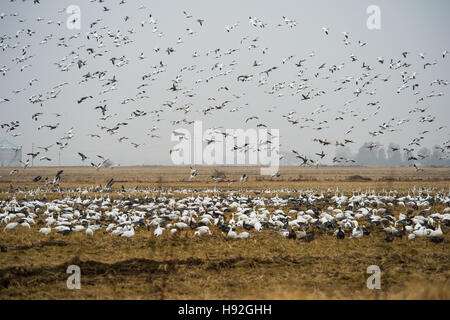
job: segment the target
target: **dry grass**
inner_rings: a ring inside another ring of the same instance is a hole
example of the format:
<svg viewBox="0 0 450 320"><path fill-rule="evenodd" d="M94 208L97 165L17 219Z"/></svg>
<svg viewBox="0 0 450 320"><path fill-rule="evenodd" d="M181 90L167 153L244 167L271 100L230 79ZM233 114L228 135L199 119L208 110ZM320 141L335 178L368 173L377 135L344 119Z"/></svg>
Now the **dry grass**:
<svg viewBox="0 0 450 320"><path fill-rule="evenodd" d="M18 168L20 173L10 176L9 172L13 169L0 167L0 191L7 191L9 187L34 188L38 186L43 186L43 182L33 183L32 179L38 175L52 179L59 169L63 169L61 187L90 186L97 184L105 185L112 176L116 182L114 186L117 190L122 184L126 187L136 186L141 187L182 187L195 188L216 187L226 190L240 188L253 188L262 190L266 189L289 188L303 189L312 188L322 189L338 187L342 190L353 190L357 188L368 188L380 189L385 188L406 189L414 185L428 187L448 187L450 179L450 168L427 168L419 173L412 167L321 167L317 168L303 167L281 167L279 171L281 175L278 179L260 175L259 167L220 167L220 171L224 173L227 179L234 182L229 188L226 182L214 183L211 178L218 168L212 167L196 167L200 170L194 181L189 181L190 167L149 166L143 167L128 167L102 168L98 171L89 167L36 167L24 169ZM249 177L247 183L239 184L239 178L245 171ZM355 179L354 176L359 176L363 179ZM372 180L363 180L368 178Z"/></svg>
<svg viewBox="0 0 450 320"><path fill-rule="evenodd" d="M134 239L122 239L108 234L96 233L94 239L89 239L82 233L66 237L55 234L51 240L33 230L25 232L15 230L1 235L1 244L9 243L7 251L1 253L2 267L0 271L0 299L35 298L69 299L78 298L98 299L158 299L162 297L169 299L364 299L370 298L387 299L450 299L448 244L433 244L421 239L412 243L404 239L385 245L382 237L374 235L358 240L347 240L340 242L330 235L325 235L310 243L302 243L282 238L276 238L267 232L255 235L252 239L241 241L230 241L215 233L210 238L197 239L186 233L172 237L154 238L149 232L139 232ZM373 263L381 268L382 289L376 292L366 288L366 268ZM80 265L82 290L67 290L65 269L72 264Z"/></svg>
<svg viewBox="0 0 450 320"><path fill-rule="evenodd" d="M194 238L191 231L155 239L152 233L139 229L133 239L123 239L97 230L92 240L82 232L66 236L53 233L48 237L36 232L38 227L33 225L30 231L20 227L9 232L0 232L0 299L240 299L450 299L449 227L442 227L446 238L442 244L433 244L421 238L409 243L406 239L397 239L392 243L385 243L383 233L373 233L368 237L357 240L349 239L339 242L331 235L325 233L309 244L277 237L269 230L254 234L252 239L233 241L227 240L215 229L210 237ZM304 189L315 188L322 190L333 188L352 190L359 188L408 190L411 186L449 188L449 169L427 169L417 176L411 168L387 169L386 173L381 168L321 168L317 169L281 168L281 174L285 181L256 181L254 174L245 188L265 189L286 188ZM189 168L145 168L88 169L64 168L62 188L100 183L104 185L111 176L116 180L116 189L122 184L129 186L199 187L214 187L214 183L205 180L213 168L200 168L199 182L187 182ZM31 168L11 179L15 187L26 188L36 187L28 181L36 174L54 176L55 168ZM67 267L73 263L81 267L81 290L67 290ZM374 264L381 268L381 290L370 290L366 288L367 267ZM243 168L220 168L228 177L239 178ZM0 168L0 188L8 189L10 183L5 180L5 169ZM371 181L345 181L351 175L370 177ZM299 176L316 177L317 181L292 181ZM388 175L402 181L382 181ZM433 208L434 212L442 211L442 206ZM2 193L1 197L12 197L10 193ZM162 182L156 182L159 176L164 177ZM222 183L219 188L229 189Z"/></svg>

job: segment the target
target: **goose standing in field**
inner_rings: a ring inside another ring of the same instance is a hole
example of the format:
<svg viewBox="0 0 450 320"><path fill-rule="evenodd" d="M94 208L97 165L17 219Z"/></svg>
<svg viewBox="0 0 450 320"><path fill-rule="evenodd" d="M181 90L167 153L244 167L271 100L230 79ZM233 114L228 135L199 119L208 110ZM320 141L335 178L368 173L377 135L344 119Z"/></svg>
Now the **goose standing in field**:
<svg viewBox="0 0 450 320"><path fill-rule="evenodd" d="M436 230L431 231L427 237L428 240L435 243L439 243L443 241L443 234L440 223L438 227Z"/></svg>
<svg viewBox="0 0 450 320"><path fill-rule="evenodd" d="M19 223L17 222L10 222L12 223L8 223L5 227L3 231L11 230L15 228Z"/></svg>
<svg viewBox="0 0 450 320"><path fill-rule="evenodd" d="M49 227L44 227L46 228L42 228L37 232L43 233L41 234L47 235L51 233L51 228Z"/></svg>
<svg viewBox="0 0 450 320"><path fill-rule="evenodd" d="M358 239L362 237L363 236L363 232L359 227L355 227L353 230L351 236L350 234L350 238Z"/></svg>
<svg viewBox="0 0 450 320"><path fill-rule="evenodd" d="M237 238L240 239L246 239L251 237L251 236L247 231L246 233L245 231L237 235Z"/></svg>
<svg viewBox="0 0 450 320"><path fill-rule="evenodd" d="M206 226L200 226L199 228L198 226L195 232L194 235L195 236L199 237L205 234L211 235L211 233L210 229Z"/></svg>
<svg viewBox="0 0 450 320"><path fill-rule="evenodd" d="M297 237L296 232L291 228L289 231L287 238L290 239L291 239L295 240Z"/></svg>
<svg viewBox="0 0 450 320"><path fill-rule="evenodd" d="M345 236L344 230L343 232L341 228L340 225L338 229L335 233L336 238L340 240L342 240L346 237Z"/></svg>
<svg viewBox="0 0 450 320"><path fill-rule="evenodd" d="M22 218L20 223L19 221L19 225L22 225L20 226L28 228L30 229L31 227L27 220L23 219Z"/></svg>
<svg viewBox="0 0 450 320"><path fill-rule="evenodd" d="M236 239L238 235L237 234L233 229L235 227L231 226L227 234L227 238L232 239Z"/></svg>
<svg viewBox="0 0 450 320"><path fill-rule="evenodd" d="M412 231L416 238L417 237L426 237L430 235L433 230L428 229L424 227L420 227L420 229Z"/></svg>
<svg viewBox="0 0 450 320"><path fill-rule="evenodd" d="M124 231L120 236L121 237L126 238L130 238L134 236L135 234L134 228L132 225L129 229L129 230Z"/></svg>
<svg viewBox="0 0 450 320"><path fill-rule="evenodd" d="M86 228L85 232L87 236L92 237L93 237L94 233L94 232L90 226L87 228Z"/></svg>
<svg viewBox="0 0 450 320"><path fill-rule="evenodd" d="M157 227L154 232L154 236L157 237L161 236L163 234L164 228L160 227L159 223L157 226Z"/></svg>
<svg viewBox="0 0 450 320"><path fill-rule="evenodd" d="M432 231L429 235L431 237L442 237L443 235L442 228L441 230L441 225L439 224L437 229Z"/></svg>

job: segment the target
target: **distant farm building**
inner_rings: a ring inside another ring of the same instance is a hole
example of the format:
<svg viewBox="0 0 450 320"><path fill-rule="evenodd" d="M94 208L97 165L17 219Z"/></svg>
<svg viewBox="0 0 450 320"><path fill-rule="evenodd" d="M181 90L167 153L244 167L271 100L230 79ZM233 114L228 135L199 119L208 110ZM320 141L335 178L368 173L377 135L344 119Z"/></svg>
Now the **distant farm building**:
<svg viewBox="0 0 450 320"><path fill-rule="evenodd" d="M0 140L0 166L3 167L10 167L21 166L22 156L22 147L19 147L10 142L6 140L2 140L1 142Z"/></svg>

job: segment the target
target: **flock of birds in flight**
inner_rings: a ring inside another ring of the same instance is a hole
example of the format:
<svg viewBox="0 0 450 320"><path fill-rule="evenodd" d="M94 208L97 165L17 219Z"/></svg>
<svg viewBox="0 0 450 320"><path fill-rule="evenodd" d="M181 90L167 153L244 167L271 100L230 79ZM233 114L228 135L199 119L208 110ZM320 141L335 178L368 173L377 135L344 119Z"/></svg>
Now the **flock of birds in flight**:
<svg viewBox="0 0 450 320"><path fill-rule="evenodd" d="M0 69L5 81L13 68L25 78L28 70L38 63L37 53L43 52L44 45L67 49L68 53L52 65L63 73L83 73L77 83L66 81L49 88L48 92L32 94L28 99L29 103L42 108L30 115L40 132L58 130L64 117L63 111L48 115L44 106L52 100L57 101L63 90L98 82L102 88L100 92L79 97L73 102L77 104L90 104L100 117L96 126L102 131L86 133L91 139L99 139L105 134L115 136L120 143L127 141L135 148L141 148L146 142L138 143L121 134L121 130L137 118L150 117L154 124L147 133L151 140L160 138L158 122L163 121L161 115L182 113L185 117L171 121L172 126L193 124L186 116L195 112L204 116L217 115L220 111L243 112L249 103L240 103L246 95L233 93L232 87L240 83L253 82L268 95L276 97L291 96L297 97L299 106L325 95L338 94L345 91L352 91L353 97L344 104L335 117L325 120L320 120L320 114L332 115L332 111L322 104L307 116L299 117L300 108L282 113L281 105L264 110L269 113L278 114L288 125L299 129L310 128L321 133L332 127L339 127L344 119L359 119L360 124L376 118L383 104L377 97L377 84L400 81L395 93L399 95L411 95L416 97L416 105L408 109L409 117L401 118L393 117L378 124L377 128L369 131L369 136L374 137L399 131L401 126L416 120L421 130L407 145L392 148L393 152L405 151L408 155L408 161L419 171L418 163L426 157L418 152L423 140L432 131L443 132L446 125L436 125L436 117L430 110L431 99L445 95L438 88L448 86L448 80L437 79L428 84L420 80L420 76L435 65L446 61L447 50L442 52L439 60L430 60L425 52L417 54L423 63L418 71L408 59L414 54L408 51L400 52L398 57L391 58L379 57L374 61L363 61L353 52L345 62L316 64L314 51L303 57L288 55L276 65L265 65L263 60L256 59L250 63L253 73L240 73L236 66L246 62L237 61L239 52L245 50L267 57L271 49L260 45L264 33L257 37L244 36L239 39L240 46L235 48L212 48L203 53L199 50L192 53L193 64L181 68L175 78L166 86L169 97L160 107L149 110L139 106L130 108L130 116L125 119L112 120L118 116L110 106L115 103L108 99L109 92L120 91L119 77L115 73L117 69L127 68L132 59L145 62L150 59L160 62L146 65L151 71L140 74L136 79L137 94L126 97L120 103L124 109L127 105L142 105L150 98L148 89L170 66L170 56L177 55L178 47L208 27L208 19L194 16L186 11L182 12L188 24L185 30L186 41L180 36L175 44L166 48L154 47L152 57L149 52L116 56L113 49L125 47L133 43L135 34L151 32L159 37L167 37L160 29L158 19L142 4L137 10L146 18L137 24L133 24L134 18L127 15L122 19L126 29L114 31L99 18L91 22L87 33L76 32L69 37L58 37L52 33L44 36L36 49L26 41L32 37L40 36L37 30L24 26L29 23L17 13L0 13L0 23L6 23L8 19L15 19L22 26L15 34L0 35L0 47L3 53L13 51L18 55L11 61L18 66L3 65ZM322 160L331 157L326 148L345 146L355 143L351 135L358 122L344 130L342 139L317 137L311 140L322 149L311 157L290 147L299 165L318 166ZM52 161L47 152L55 146L61 150L68 148L70 141L76 136L74 125L51 145L37 147L38 151L27 152L28 159L22 162L25 170L37 157L42 163ZM82 150L75 150L73 156L97 169L110 165L110 159L102 155L91 156ZM216 88L217 95L208 97L209 107L198 110L190 100L202 91L201 84L207 84ZM27 88L13 90L13 97L0 98L1 108L15 108L14 97L32 89L36 82L40 83L43 79L32 78L27 81ZM349 32L341 32L343 46L362 51L368 44L363 41L353 39ZM17 119L0 124L5 133L15 138L21 135L19 131L23 125ZM272 83L271 76L282 69L293 69L296 73L296 78ZM261 122L261 114L243 117L245 125L253 125L257 128L268 128L269 124ZM258 18L249 16L249 27L263 30L270 29L270 25ZM208 145L219 142L218 137L226 138L228 134L219 128L211 128L215 134L205 140ZM372 99L367 104L369 114L364 115L353 106L360 103L362 95ZM276 27L292 29L297 27L297 21L284 16ZM35 22L65 28L65 22L38 17ZM360 64L360 73L353 75L342 75L350 64ZM247 143L239 146L236 141L232 151L247 152L255 147ZM332 160L332 164L357 163L354 159L335 156ZM444 160L450 149L450 139L438 146ZM260 142L259 148L275 151L271 138ZM236 33L240 27L240 22L224 27L225 34ZM113 10L101 0L89 0L100 3L103 14L107 15ZM338 34L330 28L322 27L324 39ZM96 70L99 60L108 61L110 68L103 70ZM55 116L55 122L41 123L42 117ZM366 146L371 152L382 146L375 142ZM321 88L324 82L335 87L331 92ZM172 133L180 139L186 139L183 134L174 129ZM191 87L184 84L198 76ZM192 168L190 179L196 178L196 170ZM118 6L126 6L128 2L121 0ZM65 8L57 12L62 15L66 12ZM171 148L169 154L180 150ZM210 65L207 58L215 60ZM204 56L206 64L200 64ZM9 174L18 173L17 168ZM37 7L40 1L33 1ZM279 154L281 160L285 155Z"/></svg>

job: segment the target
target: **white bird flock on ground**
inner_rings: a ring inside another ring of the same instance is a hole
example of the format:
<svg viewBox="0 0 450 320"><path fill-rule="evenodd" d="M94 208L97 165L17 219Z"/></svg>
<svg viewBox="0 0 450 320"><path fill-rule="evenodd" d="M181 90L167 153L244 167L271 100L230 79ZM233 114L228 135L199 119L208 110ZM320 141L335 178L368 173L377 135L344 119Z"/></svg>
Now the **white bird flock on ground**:
<svg viewBox="0 0 450 320"><path fill-rule="evenodd" d="M57 233L65 236L84 231L86 236L95 238L95 233L100 232L125 238L133 238L136 232L152 232L154 237L175 236L179 233L188 233L196 237L207 237L215 234L221 235L226 239L248 239L261 232L267 232L275 237L283 237L309 242L314 240L316 236L331 235L341 240L345 238L358 239L380 232L386 235L385 241L391 242L396 238L406 237L410 240L422 237L437 243L444 241L444 234L441 227L450 228L450 193L441 190L421 189L410 190L407 195L400 195L395 191L376 192L372 190L356 190L350 194L329 190L322 192L315 190L277 190L267 191L247 190L255 193L254 197L234 191L225 191L218 193L213 190L202 190L201 195L196 191L184 189L167 191L145 189L140 191L136 189L123 191L123 199L111 199L109 194L92 198L80 195L86 190L71 190L75 195L47 202L45 196L34 194L35 200L18 199L14 197L10 200L0 201L0 225L3 225L3 232L39 232L46 236ZM133 196L136 192L147 194L140 198ZM399 214L392 214L393 209L401 209ZM280 198L278 193L288 193ZM431 208L442 208L439 212Z"/></svg>

